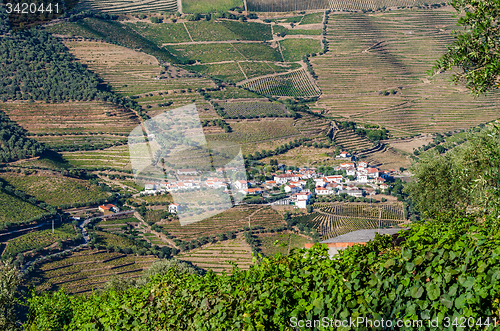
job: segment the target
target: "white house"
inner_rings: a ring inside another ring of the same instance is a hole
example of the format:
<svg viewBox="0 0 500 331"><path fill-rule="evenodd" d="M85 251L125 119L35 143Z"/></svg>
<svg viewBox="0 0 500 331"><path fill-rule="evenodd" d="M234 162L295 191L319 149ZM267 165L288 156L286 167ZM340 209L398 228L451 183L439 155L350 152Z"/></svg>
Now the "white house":
<svg viewBox="0 0 500 331"><path fill-rule="evenodd" d="M115 212L115 213L120 211L120 209L116 206L112 204L104 204L106 205L101 205L98 207L99 211L104 213L107 212Z"/></svg>
<svg viewBox="0 0 500 331"><path fill-rule="evenodd" d="M276 181L278 185L284 184L291 181L298 181L299 179L299 177L297 175L293 174L281 174L273 177L274 181Z"/></svg>
<svg viewBox="0 0 500 331"><path fill-rule="evenodd" d="M315 180L314 178L315 184L316 187L321 186L319 187L324 187L327 183L326 179L323 177L319 178L315 178Z"/></svg>
<svg viewBox="0 0 500 331"><path fill-rule="evenodd" d="M302 192L294 194L294 196L297 201L300 200L304 200L308 202L312 196L312 193L310 192Z"/></svg>
<svg viewBox="0 0 500 331"><path fill-rule="evenodd" d="M358 170L365 169L367 168L368 164L366 162L362 161L358 163Z"/></svg>
<svg viewBox="0 0 500 331"><path fill-rule="evenodd" d="M286 185L284 189L286 193L296 193L301 191L301 188L299 186L293 185Z"/></svg>
<svg viewBox="0 0 500 331"><path fill-rule="evenodd" d="M334 176L327 176L325 177L327 182L332 183L341 183L343 178L343 176L341 175L336 175Z"/></svg>
<svg viewBox="0 0 500 331"><path fill-rule="evenodd" d="M367 168L367 173L369 178L375 178L379 177L379 172L377 168Z"/></svg>
<svg viewBox="0 0 500 331"><path fill-rule="evenodd" d="M349 176L355 176L356 174L356 169L353 167L348 167L350 168L346 168L346 175Z"/></svg>
<svg viewBox="0 0 500 331"><path fill-rule="evenodd" d="M173 203L168 206L168 211L172 214L176 214L178 212L179 208L179 204L175 203Z"/></svg>
<svg viewBox="0 0 500 331"><path fill-rule="evenodd" d="M357 179L360 182L368 182L368 175L361 172L358 172Z"/></svg>
<svg viewBox="0 0 500 331"><path fill-rule="evenodd" d="M249 189L248 188L248 182L244 180L239 180L235 182L234 181L234 185L237 190Z"/></svg>
<svg viewBox="0 0 500 331"><path fill-rule="evenodd" d="M302 209L306 209L307 207L307 202L309 201L305 200L298 200L295 202L295 206Z"/></svg>
<svg viewBox="0 0 500 331"><path fill-rule="evenodd" d="M316 187L315 189L315 193L318 195L330 195L334 193L335 192L327 188L320 187Z"/></svg>

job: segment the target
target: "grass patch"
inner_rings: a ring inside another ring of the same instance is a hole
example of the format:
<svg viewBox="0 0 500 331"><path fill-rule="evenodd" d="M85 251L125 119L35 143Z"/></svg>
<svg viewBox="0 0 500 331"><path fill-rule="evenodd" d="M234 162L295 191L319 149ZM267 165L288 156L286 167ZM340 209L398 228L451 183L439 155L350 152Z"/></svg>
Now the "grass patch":
<svg viewBox="0 0 500 331"><path fill-rule="evenodd" d="M202 13L221 12L225 12L232 8L239 6L243 6L243 0L182 0L182 7L184 13Z"/></svg>
<svg viewBox="0 0 500 331"><path fill-rule="evenodd" d="M284 59L287 61L292 62L301 60L303 56L307 54L318 53L320 52L320 43L318 40L306 39L285 39L287 40L280 41L280 43Z"/></svg>
<svg viewBox="0 0 500 331"><path fill-rule="evenodd" d="M185 23L188 30L189 30L190 34L194 41L223 41L240 39L238 35L230 30L221 23L213 20L206 22L208 21L187 22Z"/></svg>
<svg viewBox="0 0 500 331"><path fill-rule="evenodd" d="M280 33L284 33L287 35L320 35L322 30L318 29L313 30L309 29L289 29L280 25L276 25L273 27L273 31L275 34Z"/></svg>
<svg viewBox="0 0 500 331"><path fill-rule="evenodd" d="M315 24L322 23L324 14L323 12L319 12L317 13L313 13L304 15L299 25L311 24Z"/></svg>
<svg viewBox="0 0 500 331"><path fill-rule="evenodd" d="M244 80L245 78L239 67L237 63L224 63L222 64L215 64L197 65L189 66L190 69L200 72L202 74L208 75L221 80L230 82L235 83Z"/></svg>
<svg viewBox="0 0 500 331"><path fill-rule="evenodd" d="M142 35L148 39L154 42L159 46L165 43L169 43L190 42L191 40L183 24L179 23L169 23L157 24L142 22L137 22L135 23L127 23L126 25L138 33Z"/></svg>
<svg viewBox="0 0 500 331"><path fill-rule="evenodd" d="M240 40L258 40L263 41L272 40L272 35L271 26L267 24L258 23L227 21L223 21L220 23L234 33L238 35Z"/></svg>
<svg viewBox="0 0 500 331"><path fill-rule="evenodd" d="M260 98L261 96L257 94L238 87L227 86L223 90L206 92L212 99L223 100L231 99L248 98ZM245 63L240 63L241 66Z"/></svg>
<svg viewBox="0 0 500 331"><path fill-rule="evenodd" d="M264 43L234 43L233 45L247 60L260 61L266 61L281 62L282 60L281 55L277 49L271 48L268 44Z"/></svg>
<svg viewBox="0 0 500 331"><path fill-rule="evenodd" d="M202 63L218 62L223 61L244 60L245 58L230 44L200 44L196 45L184 45L166 46L165 48L169 50L173 55L182 60L196 60Z"/></svg>

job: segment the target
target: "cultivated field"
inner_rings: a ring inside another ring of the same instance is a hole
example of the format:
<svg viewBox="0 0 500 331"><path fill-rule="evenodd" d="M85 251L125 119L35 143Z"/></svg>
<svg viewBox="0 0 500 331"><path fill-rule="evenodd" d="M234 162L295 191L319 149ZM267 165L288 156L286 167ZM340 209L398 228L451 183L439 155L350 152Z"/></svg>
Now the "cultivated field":
<svg viewBox="0 0 500 331"><path fill-rule="evenodd" d="M48 229L40 231L31 232L17 237L8 241L4 253L12 257L16 256L17 254L22 253L36 249L44 248L55 243L59 240L73 239L77 237L77 232L72 224L65 224L56 227L53 234L51 229Z"/></svg>
<svg viewBox="0 0 500 331"><path fill-rule="evenodd" d="M331 14L328 22L327 33L329 51L324 55L311 58L313 68L318 77L317 82L322 91L317 107L327 109L327 116L350 119L357 122L378 124L390 130L392 135L396 137L412 135L418 133L443 132L451 129L466 128L500 117L500 112L497 106L499 92L493 91L489 95L474 99L464 88L451 85L448 74L441 74L431 77L426 73L453 40L451 33L456 27L456 19L450 9L435 9L433 10L402 10L373 14Z"/></svg>
<svg viewBox="0 0 500 331"><path fill-rule="evenodd" d="M68 257L60 258L52 262L38 263L37 262L33 279L37 282L36 291L42 291L56 290L64 287L70 293L78 293L90 291L101 287L114 276L118 276L126 278L137 277L157 259L151 256L139 256L127 255L119 253L85 249L85 250L72 254Z"/></svg>
<svg viewBox="0 0 500 331"><path fill-rule="evenodd" d="M178 259L189 261L201 268L210 269L217 273L225 272L230 273L233 267L230 263L235 263L240 269L247 270L252 263L251 247L245 242L245 240L241 234L236 239L210 244L204 246L178 255Z"/></svg>
<svg viewBox="0 0 500 331"><path fill-rule="evenodd" d="M349 11L376 10L382 8L388 8L412 6L418 6L426 4L430 4L441 3L436 1L414 0L358 0L354 1L332 0L312 0L308 1L298 0L283 0L279 1L275 0L247 0L248 10L252 11L269 12L284 12L308 10L329 9L336 11Z"/></svg>
<svg viewBox="0 0 500 331"><path fill-rule="evenodd" d="M320 90L308 75L305 70L301 69L289 73L274 75L275 76L256 78L241 83L242 86L263 95L274 96L310 97L320 95L321 91Z"/></svg>
<svg viewBox="0 0 500 331"><path fill-rule="evenodd" d="M0 191L0 223L26 223L30 221L30 219L43 215L48 213L46 211L30 203L24 201L14 196Z"/></svg>
<svg viewBox="0 0 500 331"><path fill-rule="evenodd" d="M318 203L313 206L314 211L309 222L324 239L335 237L342 234L361 229L371 229L381 227L395 226L405 221L403 207L401 203L381 204L372 205L364 203L355 204L351 203L347 204L340 203ZM381 215L380 220L379 224L379 215Z"/></svg>
<svg viewBox="0 0 500 331"><path fill-rule="evenodd" d="M169 76L165 72L154 57L128 48L103 42L87 41L66 41L66 45L79 61L87 65L93 71L97 73L108 83L112 86L114 91L126 96L134 96L155 91L160 92L164 91L203 87L214 87L213 83L206 79L197 77L193 74L183 71L177 70ZM165 74L160 74L163 70Z"/></svg>
<svg viewBox="0 0 500 331"><path fill-rule="evenodd" d="M225 113L231 118L245 118L284 117L291 114L286 110L283 104L266 102L227 102L223 103L219 103Z"/></svg>
<svg viewBox="0 0 500 331"><path fill-rule="evenodd" d="M5 173L1 173L0 177L16 189L22 191L34 197L38 200L56 206L63 204L70 204L78 202L88 202L106 198L108 194L102 191L98 186L90 184L88 181L69 177L65 177L58 174L53 174L49 172L39 172L35 174L27 175L9 172Z"/></svg>
<svg viewBox="0 0 500 331"><path fill-rule="evenodd" d="M206 13L220 11L218 12L223 12L227 11L232 8L239 6L243 6L243 0L182 0L182 8L184 13Z"/></svg>
<svg viewBox="0 0 500 331"><path fill-rule="evenodd" d="M106 102L78 102L74 102L50 104L42 103L12 103L0 104L0 109L4 111L7 115L30 133L36 135L35 139L50 146L58 148L88 145L95 148L112 145L124 139L132 129L140 123L135 113L131 111Z"/></svg>
<svg viewBox="0 0 500 331"><path fill-rule="evenodd" d="M101 150L91 151L87 151L65 152L61 153L66 161L67 160L70 165L77 167L89 168L102 167L109 167L119 169L124 169L129 170L131 166L128 145L113 147Z"/></svg>
<svg viewBox="0 0 500 331"><path fill-rule="evenodd" d="M214 141L229 141L238 143L244 145L255 142L293 137L297 138L301 134L294 125L294 119L273 118L275 119L260 120L247 120L231 123L232 132L230 133L207 135L207 140Z"/></svg>
<svg viewBox="0 0 500 331"><path fill-rule="evenodd" d="M261 226L265 228L275 228L284 225L283 217L275 211L269 207L264 207L256 205L251 205L247 206L236 206L210 218L185 226L180 226L179 220L164 223L160 225L173 236L178 239L187 241L205 236L214 236L221 233L240 230L248 226L248 217L250 216L251 226Z"/></svg>
<svg viewBox="0 0 500 331"><path fill-rule="evenodd" d="M288 62L300 61L305 54L311 54L320 52L320 41L313 39L297 39L286 39L280 42L280 48L281 48L284 60Z"/></svg>
<svg viewBox="0 0 500 331"><path fill-rule="evenodd" d="M178 0L136 0L132 1L128 0L80 0L77 8L80 10L89 10L100 11L115 14L142 13L161 12L170 11L174 12L178 10L177 6Z"/></svg>
<svg viewBox="0 0 500 331"><path fill-rule="evenodd" d="M341 148L348 151L360 151L371 148L374 144L364 137L361 137L353 131L349 129L342 129L337 132L335 138L335 144Z"/></svg>

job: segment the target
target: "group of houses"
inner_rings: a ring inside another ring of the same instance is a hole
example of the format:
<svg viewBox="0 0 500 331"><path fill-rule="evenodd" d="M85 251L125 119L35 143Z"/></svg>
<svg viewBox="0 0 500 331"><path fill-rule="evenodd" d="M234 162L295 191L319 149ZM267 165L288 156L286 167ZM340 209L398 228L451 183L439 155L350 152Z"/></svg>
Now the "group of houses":
<svg viewBox="0 0 500 331"><path fill-rule="evenodd" d="M386 182L394 170L388 171L382 171L375 167L370 167L367 162L353 162L347 153L340 153L346 161L333 168L337 174L327 176L318 172L316 168L302 168L295 170L285 170L284 167L278 167L284 170L272 175L274 179L263 182L242 180L229 181L225 176L207 178L203 180L199 177L189 177L198 173L193 169L177 170L178 174L183 176L182 180L158 183L146 183L144 193L171 192L182 190L198 189L203 187L210 188L222 188L226 191L229 187L233 192L237 192L247 195L262 195L269 191L274 191L278 188L287 194L287 200L299 208L305 208L313 196L322 196L346 194L354 197L358 197L375 195L379 189L383 190L389 187ZM178 206L172 205L172 212L177 211ZM308 183L314 182L314 190ZM220 168L216 172L223 172Z"/></svg>

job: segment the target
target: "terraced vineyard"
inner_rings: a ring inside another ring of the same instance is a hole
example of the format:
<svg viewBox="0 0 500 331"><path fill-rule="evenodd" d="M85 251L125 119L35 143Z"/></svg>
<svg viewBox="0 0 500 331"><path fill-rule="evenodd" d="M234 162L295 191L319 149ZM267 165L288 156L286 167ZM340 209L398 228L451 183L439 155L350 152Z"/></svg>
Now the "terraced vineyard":
<svg viewBox="0 0 500 331"><path fill-rule="evenodd" d="M115 14L141 13L160 12L165 12L167 11L174 12L178 10L177 6L178 0L141 0L137 1L117 0L79 0L78 9L83 10L89 10L100 11Z"/></svg>
<svg viewBox="0 0 500 331"><path fill-rule="evenodd" d="M119 275L125 278L137 277L157 259L152 256L134 256L113 252L99 251L86 249L77 253L73 253L67 257L61 258L52 262L41 262L36 264L34 279L38 279L36 290L41 291L57 290L64 287L69 293L80 293L89 291L101 287L115 275Z"/></svg>
<svg viewBox="0 0 500 331"><path fill-rule="evenodd" d="M9 194L0 191L0 224L8 223L19 223L19 224L31 222L32 219L40 217L44 215L48 214L48 212L32 204L22 200L19 198Z"/></svg>
<svg viewBox="0 0 500 331"><path fill-rule="evenodd" d="M251 226L261 226L267 228L275 228L285 224L282 217L270 207L251 206L236 206L219 214L204 220L181 227L179 221L174 221L159 225L176 238L187 241L205 236L214 236L220 233L224 233L241 229L248 226L248 217L250 216L251 222Z"/></svg>
<svg viewBox="0 0 500 331"><path fill-rule="evenodd" d="M129 110L120 108L113 104L102 102L71 102L54 104L36 103L32 104L26 103L13 103L0 105L0 109L4 111L12 119L29 132L34 135L36 140L45 143L54 148L72 148L76 146L89 146L89 149L95 149L102 146L107 147L114 144L121 143L132 129L140 123L135 113Z"/></svg>
<svg viewBox="0 0 500 331"><path fill-rule="evenodd" d="M131 169L130 157L129 155L128 146L118 146L102 150L92 151L62 152L64 158L70 164L76 167L90 168L101 167L109 167L121 169Z"/></svg>
<svg viewBox="0 0 500 331"><path fill-rule="evenodd" d="M161 74L162 68L154 57L128 48L103 42L89 41L68 41L64 43L76 57L81 62L88 65L89 69L97 73L108 83L112 86L114 91L126 96L132 96L141 95L152 91L159 92L186 89L194 89L204 87L214 87L213 82L204 78L200 78L185 71L177 70L169 75L165 74Z"/></svg>
<svg viewBox="0 0 500 331"><path fill-rule="evenodd" d="M366 138L358 135L353 131L349 129L342 129L338 131L335 137L335 144L342 147L344 149L350 151L359 151L367 149L373 147L373 143Z"/></svg>
<svg viewBox="0 0 500 331"><path fill-rule="evenodd" d="M398 203L398 204L393 203L389 204L378 204L375 206L370 206L366 204L339 204L335 203L331 204L318 203L317 206L321 212L342 216L358 217L365 218L374 218L379 219L379 212L382 220L393 220L402 221L405 219L404 214L403 205Z"/></svg>
<svg viewBox="0 0 500 331"><path fill-rule="evenodd" d="M372 206L365 204L328 204L318 203L313 206L316 209L314 218L309 222L324 239L332 238L352 231L363 229L371 229L380 227L385 227L396 226L405 221L403 208L402 204L379 204ZM379 221L379 213L381 213L380 224Z"/></svg>
<svg viewBox="0 0 500 331"><path fill-rule="evenodd" d="M388 8L412 6L418 6L426 4L438 4L438 1L412 0L359 0L355 1L335 0L312 0L308 1L298 0L283 0L279 1L273 0L247 0L248 11L273 12L284 12L310 10L329 9L336 11L349 11L376 10L383 7Z"/></svg>
<svg viewBox="0 0 500 331"><path fill-rule="evenodd" d="M329 121L321 117L315 116L311 114L307 113L300 113L301 117L296 120L295 126L300 132L302 134L307 137L314 137L323 134L327 133L331 125Z"/></svg>
<svg viewBox="0 0 500 331"><path fill-rule="evenodd" d="M289 116L290 114L285 108L283 104L272 103L268 102L226 102L224 103L220 103L220 106L223 107L223 111L231 118L245 118L268 117L280 117Z"/></svg>
<svg viewBox="0 0 500 331"><path fill-rule="evenodd" d="M377 124L387 128L394 137L423 133L441 132L474 126L500 117L500 111L497 106L499 98L498 90L476 99L464 88L450 84L448 74L439 74L431 77L426 73L453 40L451 32L457 28L453 9L446 8L427 10L399 10L372 15L366 14L340 14L330 15L327 28L327 36L329 51L323 55L311 58L312 66L318 78L317 83L323 93L316 105L327 110L327 115L359 122Z"/></svg>
<svg viewBox="0 0 500 331"><path fill-rule="evenodd" d="M77 202L84 202L95 201L107 198L108 194L95 185L91 184L87 181L79 179L63 176L49 172L40 172L30 175L19 174L10 172L0 173L0 177L17 190L23 191L39 200L55 206L66 204L71 204Z"/></svg>
<svg viewBox="0 0 500 331"><path fill-rule="evenodd" d="M311 0L307 1L299 0L283 0L279 1L273 0L247 0L247 7L249 11L266 12L286 12L308 10L312 10L327 9L329 5L327 0Z"/></svg>
<svg viewBox="0 0 500 331"><path fill-rule="evenodd" d="M241 86L245 87L260 94L270 96L281 96L304 97L318 96L321 92L319 89L308 75L305 70L301 69L289 73L276 75L275 76L252 79L241 83Z"/></svg>
<svg viewBox="0 0 500 331"><path fill-rule="evenodd" d="M55 229L53 234L51 229L39 231L31 232L17 237L8 241L7 246L4 253L12 257L16 256L17 254L40 248L44 248L60 240L73 239L78 235L72 224L63 224Z"/></svg>
<svg viewBox="0 0 500 331"><path fill-rule="evenodd" d="M217 273L221 273L224 271L229 274L233 268L230 262L235 263L239 268L245 270L254 263L252 261L251 248L245 241L242 235L239 235L236 239L210 244L194 250L182 253L178 255L178 259L189 261L201 268L210 269Z"/></svg>

